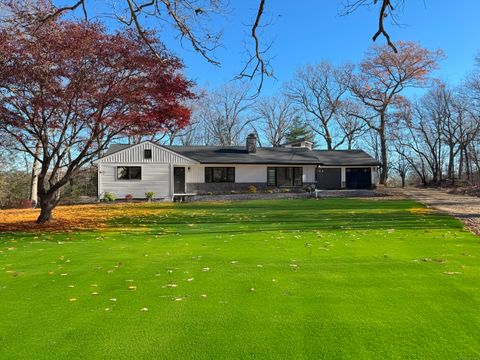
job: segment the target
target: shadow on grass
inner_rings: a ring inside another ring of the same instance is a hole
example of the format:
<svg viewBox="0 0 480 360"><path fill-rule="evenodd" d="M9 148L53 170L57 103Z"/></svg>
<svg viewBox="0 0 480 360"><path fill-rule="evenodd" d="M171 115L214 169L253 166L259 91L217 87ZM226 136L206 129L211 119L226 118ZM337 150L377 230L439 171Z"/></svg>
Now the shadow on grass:
<svg viewBox="0 0 480 360"><path fill-rule="evenodd" d="M355 230L418 229L463 229L460 222L448 216L438 213L412 213L409 209L422 207L414 201L389 201L329 200L324 201L255 201L201 205L202 204L183 204L176 207L173 216L152 215L139 217L125 217L112 219L109 224L114 227L149 227L154 234L185 233L191 234L224 233L239 233L265 231L278 231Z"/></svg>

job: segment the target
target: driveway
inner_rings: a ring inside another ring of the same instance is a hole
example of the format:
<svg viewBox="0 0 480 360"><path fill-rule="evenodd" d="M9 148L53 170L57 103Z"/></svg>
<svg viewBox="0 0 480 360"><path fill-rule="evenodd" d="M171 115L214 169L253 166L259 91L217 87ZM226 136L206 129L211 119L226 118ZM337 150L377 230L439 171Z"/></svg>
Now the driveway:
<svg viewBox="0 0 480 360"><path fill-rule="evenodd" d="M407 197L419 201L427 206L447 213L463 221L467 227L473 232L480 235L480 198L466 195L449 194L444 190L432 189L406 188L404 189L392 189L392 195L398 194L398 195L402 194Z"/></svg>

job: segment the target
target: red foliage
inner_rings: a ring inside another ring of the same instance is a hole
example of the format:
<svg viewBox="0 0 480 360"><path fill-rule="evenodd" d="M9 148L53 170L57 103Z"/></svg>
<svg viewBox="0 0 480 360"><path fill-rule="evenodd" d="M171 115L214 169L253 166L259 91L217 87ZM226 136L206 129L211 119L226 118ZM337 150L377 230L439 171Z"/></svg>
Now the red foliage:
<svg viewBox="0 0 480 360"><path fill-rule="evenodd" d="M22 147L33 156L36 142L41 142L40 168L38 189L42 210L56 206L54 193L71 179L82 166L92 161L116 136L150 134L166 131L174 125L182 127L189 123L190 111L183 104L185 100L193 98L192 85L182 74L183 64L179 59L167 52L162 44L151 34L145 35L158 50L159 59L134 31L126 31L109 34L101 24L60 20L52 20L41 26L5 26L0 29L0 120L0 130L17 140Z"/></svg>

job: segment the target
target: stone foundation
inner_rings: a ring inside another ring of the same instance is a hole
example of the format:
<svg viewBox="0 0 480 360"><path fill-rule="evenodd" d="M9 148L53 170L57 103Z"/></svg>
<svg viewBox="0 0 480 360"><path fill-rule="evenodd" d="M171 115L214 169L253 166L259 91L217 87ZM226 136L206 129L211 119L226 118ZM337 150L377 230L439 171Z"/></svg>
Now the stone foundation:
<svg viewBox="0 0 480 360"><path fill-rule="evenodd" d="M266 192L270 190L276 193L288 192L295 193L303 193L307 187L315 187L315 183L305 183L301 186L287 187L275 187L269 186L265 183L186 183L186 193L207 194L229 194L233 192L236 193L248 193L251 185L255 186L257 192Z"/></svg>

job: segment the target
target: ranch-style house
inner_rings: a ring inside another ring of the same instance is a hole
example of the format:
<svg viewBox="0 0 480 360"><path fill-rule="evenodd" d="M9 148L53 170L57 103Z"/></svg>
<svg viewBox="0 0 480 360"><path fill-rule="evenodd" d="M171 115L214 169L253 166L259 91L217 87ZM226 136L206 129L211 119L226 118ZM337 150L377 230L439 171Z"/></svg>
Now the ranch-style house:
<svg viewBox="0 0 480 360"><path fill-rule="evenodd" d="M245 192L252 184L259 191L271 190L303 191L307 188L314 189L371 189L377 184L377 173L378 161L362 150L313 150L311 142L302 139L276 147L257 147L257 137L251 133L246 140L246 146L163 146L148 141L133 145L121 144L113 144L103 156L96 161L98 168L98 195L100 199L108 192L119 198L123 198L128 194L136 198L145 198L145 192L155 192L155 198L172 199L176 196L215 193Z"/></svg>

